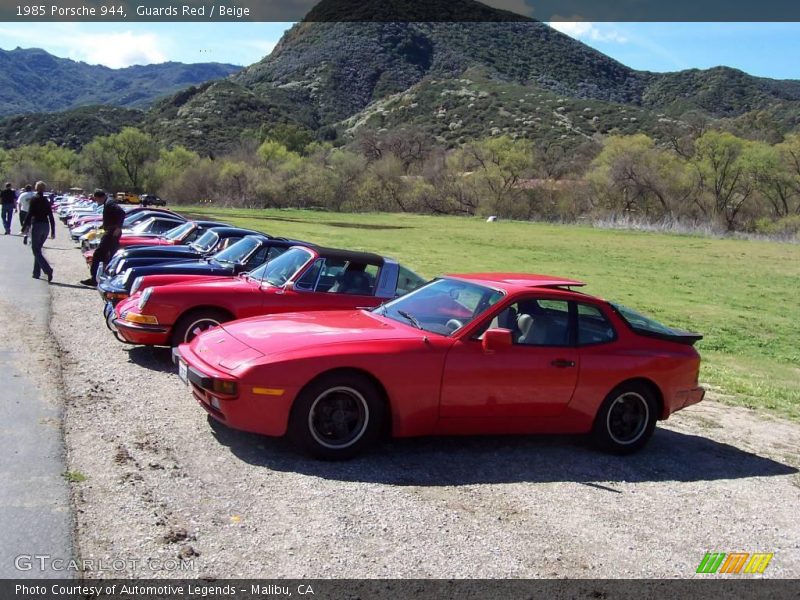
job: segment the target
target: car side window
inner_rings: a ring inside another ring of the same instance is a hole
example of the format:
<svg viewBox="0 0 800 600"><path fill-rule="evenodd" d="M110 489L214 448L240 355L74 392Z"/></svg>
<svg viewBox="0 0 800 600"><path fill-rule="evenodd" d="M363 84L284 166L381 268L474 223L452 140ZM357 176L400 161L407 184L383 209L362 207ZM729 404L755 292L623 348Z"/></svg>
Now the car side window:
<svg viewBox="0 0 800 600"><path fill-rule="evenodd" d="M246 261L245 265L248 270L251 270L257 267L266 262L269 248L265 246L262 246L255 251Z"/></svg>
<svg viewBox="0 0 800 600"><path fill-rule="evenodd" d="M327 289L321 289L326 285L320 281L320 274L326 262L325 258L319 258L308 268L301 278L296 281L294 286L296 290L305 291L327 291Z"/></svg>
<svg viewBox="0 0 800 600"><path fill-rule="evenodd" d="M402 266L399 267L397 284L395 292L395 295L399 297L416 289L426 283L426 280L416 274L407 268Z"/></svg>
<svg viewBox="0 0 800 600"><path fill-rule="evenodd" d="M287 250L287 248L274 246L270 247L262 246L248 259L246 263L248 270L252 270L273 259L280 255Z"/></svg>
<svg viewBox="0 0 800 600"><path fill-rule="evenodd" d="M570 325L569 302L565 300L556 300L529 298L519 301L502 310L490 321L486 328L503 328L512 331L513 344L527 346L570 346Z"/></svg>
<svg viewBox="0 0 800 600"><path fill-rule="evenodd" d="M160 234L165 232L175 227L176 223L172 221L165 221L159 220L155 221L151 230L154 233Z"/></svg>
<svg viewBox="0 0 800 600"><path fill-rule="evenodd" d="M335 271L328 271L323 275L333 276L334 284L327 290L330 293L357 295L372 295L377 274L379 269L376 265L372 265L347 261L342 261L337 267Z"/></svg>
<svg viewBox="0 0 800 600"><path fill-rule="evenodd" d="M242 239L241 237L229 237L221 240L219 244L215 250L218 252L222 250L226 249Z"/></svg>
<svg viewBox="0 0 800 600"><path fill-rule="evenodd" d="M511 330L514 345L529 346L570 346L570 309L568 301L531 298L526 298L514 303L497 313L481 331L472 339L481 339L486 330L499 328Z"/></svg>
<svg viewBox="0 0 800 600"><path fill-rule="evenodd" d="M578 332L578 345L586 345L607 343L616 340L616 333L612 325L599 308L591 305L583 304L577 304Z"/></svg>

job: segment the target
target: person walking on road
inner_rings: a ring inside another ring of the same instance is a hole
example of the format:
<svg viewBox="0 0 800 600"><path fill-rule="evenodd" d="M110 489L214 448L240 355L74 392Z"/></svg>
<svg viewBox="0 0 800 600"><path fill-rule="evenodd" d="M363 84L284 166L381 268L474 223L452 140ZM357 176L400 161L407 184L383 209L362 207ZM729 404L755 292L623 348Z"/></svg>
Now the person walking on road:
<svg viewBox="0 0 800 600"><path fill-rule="evenodd" d="M17 203L19 213L20 225L24 230L24 223L30 208L30 204L32 200L36 195L33 191L31 185L25 185L25 191L18 196ZM23 234L24 236L23 243L27 244L27 235Z"/></svg>
<svg viewBox="0 0 800 600"><path fill-rule="evenodd" d="M24 222L23 233L30 235L34 260L33 277L38 279L42 271L46 274L49 282L53 281L53 269L44 257L42 250L49 231L51 239L55 239L55 222L49 200L44 194L47 185L42 181L38 181L35 186L36 194L30 203L29 211Z"/></svg>
<svg viewBox="0 0 800 600"><path fill-rule="evenodd" d="M103 228L105 233L94 253L89 278L81 281L82 285L97 287L97 271L101 262L107 264L119 247L119 241L122 234L122 226L125 215L124 210L113 200L107 202L107 196L105 191L98 189L93 194L94 201L99 205L103 205Z"/></svg>
<svg viewBox="0 0 800 600"><path fill-rule="evenodd" d="M16 204L16 192L12 189L12 185L10 182L5 184L5 188L0 193L0 199L2 202L2 223L5 231L5 235L9 235L11 231L11 223Z"/></svg>

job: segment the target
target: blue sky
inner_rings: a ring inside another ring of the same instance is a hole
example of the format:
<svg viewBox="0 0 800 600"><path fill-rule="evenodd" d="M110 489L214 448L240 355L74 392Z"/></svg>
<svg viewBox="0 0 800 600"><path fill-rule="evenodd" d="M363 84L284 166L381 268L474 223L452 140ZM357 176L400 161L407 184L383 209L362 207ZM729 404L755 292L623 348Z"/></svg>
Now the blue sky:
<svg viewBox="0 0 800 600"><path fill-rule="evenodd" d="M41 47L55 55L116 68L172 60L182 62L221 62L245 65L255 62L270 52L289 23L240 23L65 23L37 24L34 36L30 24L0 23L0 48ZM570 22L553 25L560 30L637 69L664 71L728 65L758 76L800 79L800 23L602 23Z"/></svg>

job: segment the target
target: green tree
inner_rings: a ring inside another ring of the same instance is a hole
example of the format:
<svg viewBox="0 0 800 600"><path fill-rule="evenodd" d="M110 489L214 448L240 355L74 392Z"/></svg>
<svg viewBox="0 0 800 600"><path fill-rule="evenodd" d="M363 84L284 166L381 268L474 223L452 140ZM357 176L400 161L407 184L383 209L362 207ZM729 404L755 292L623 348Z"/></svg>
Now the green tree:
<svg viewBox="0 0 800 600"><path fill-rule="evenodd" d="M592 170L587 177L597 206L616 214L634 215L649 219L686 217L688 200L695 195L696 188L687 168L686 162L673 152L657 148L653 140L643 133L631 136L612 136L606 140L602 150L592 164Z"/></svg>
<svg viewBox="0 0 800 600"><path fill-rule="evenodd" d="M46 182L53 189L67 189L77 177L78 155L72 150L57 146L52 142L42 145L28 145L19 147L4 153L4 172L8 173L8 177L17 185L31 184L40 179Z"/></svg>
<svg viewBox="0 0 800 600"><path fill-rule="evenodd" d="M328 203L328 207L333 210L338 211L355 199L359 184L367 168L366 159L362 156L346 150L338 150L331 153L327 158L326 163L327 171L335 176L334 181L333 192Z"/></svg>
<svg viewBox="0 0 800 600"><path fill-rule="evenodd" d="M521 216L519 212L520 204L525 202L526 196L522 180L533 177L534 161L534 148L532 142L525 140L513 139L507 136L500 136L486 139L466 146L463 150L463 160L472 180L485 200L483 211L488 213L511 216Z"/></svg>
<svg viewBox="0 0 800 600"><path fill-rule="evenodd" d="M140 193L144 191L144 184L150 163L158 157L159 146L152 136L133 127L126 127L121 132L108 136L109 143L124 174L131 189L135 193Z"/></svg>
<svg viewBox="0 0 800 600"><path fill-rule="evenodd" d="M249 176L250 172L249 166L245 163L225 160L220 168L218 182L224 197L234 201L237 205L242 206L246 205L250 194L250 180Z"/></svg>
<svg viewBox="0 0 800 600"><path fill-rule="evenodd" d="M779 202L777 213L780 217L792 214L800 215L800 134L787 135L784 141L776 146L781 165L784 171L784 182L787 186L780 193L776 192Z"/></svg>
<svg viewBox="0 0 800 600"><path fill-rule="evenodd" d="M711 130L705 133L695 141L695 154L693 158L699 178L699 184L711 199L711 215L721 220L729 231L735 229L739 214L753 195L756 178L752 176L754 155L752 143L737 137L730 133Z"/></svg>
<svg viewBox="0 0 800 600"><path fill-rule="evenodd" d="M84 146L80 155L80 168L90 186L97 186L109 190L114 190L121 186L124 179L124 174L120 165L114 148L109 136L100 136Z"/></svg>
<svg viewBox="0 0 800 600"><path fill-rule="evenodd" d="M288 150L286 146L279 142L272 140L267 140L258 147L257 154L262 163L269 168L275 168L288 161L294 159L299 158L299 154Z"/></svg>

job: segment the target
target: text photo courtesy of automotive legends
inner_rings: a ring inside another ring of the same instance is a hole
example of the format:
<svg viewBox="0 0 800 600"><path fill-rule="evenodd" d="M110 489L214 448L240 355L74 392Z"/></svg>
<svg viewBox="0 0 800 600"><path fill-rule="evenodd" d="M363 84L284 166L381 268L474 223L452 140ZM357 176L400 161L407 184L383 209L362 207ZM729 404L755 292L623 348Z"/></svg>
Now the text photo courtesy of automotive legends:
<svg viewBox="0 0 800 600"><path fill-rule="evenodd" d="M338 2L325 0L298 23L109 23L106 53L126 62L109 66L95 53L73 51L66 59L34 47L0 48L0 65L14 82L34 73L51 102L0 100L0 171L4 234L0 236L0 334L2 445L0 496L0 589L12 580L49 578L78 588L8 587L12 598L189 598L199 596L417 597L403 586L416 580L420 597L469 597L490 582L505 582L490 597L633 597L657 589L601 587L610 582L686 583L665 595L794 598L800 567L800 303L800 82L693 64L674 72L658 66L631 68L604 53L608 44L634 45L661 28L694 40L699 30L680 23L584 23L545 23L462 0L453 3L487 18L474 23L329 19ZM219 32L236 49L239 37L275 34L275 42L251 61L214 54L209 63L187 61L165 40L178 33L210 54L223 52L209 32ZM389 585L315 592L311 580ZM135 581L174 586L120 591L91 586ZM54 23L56 33L93 32L97 23ZM117 53L117 24L139 45ZM59 80L63 95L44 82L45 73ZM556 588L513 587L544 580Z"/></svg>

